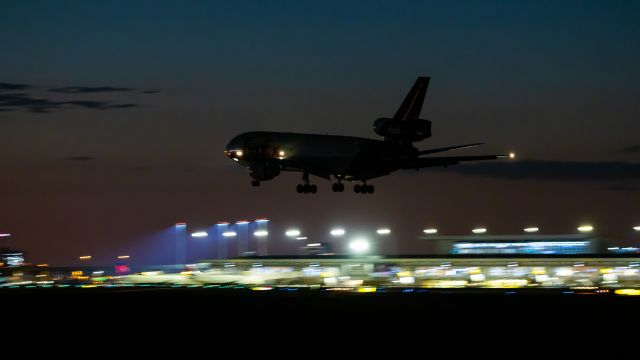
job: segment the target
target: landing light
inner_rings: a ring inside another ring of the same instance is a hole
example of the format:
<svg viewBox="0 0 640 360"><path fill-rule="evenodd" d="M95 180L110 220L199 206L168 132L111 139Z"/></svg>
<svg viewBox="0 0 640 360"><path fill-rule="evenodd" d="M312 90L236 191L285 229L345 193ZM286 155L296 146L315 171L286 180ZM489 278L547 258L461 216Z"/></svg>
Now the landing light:
<svg viewBox="0 0 640 360"><path fill-rule="evenodd" d="M527 227L529 228L525 228L524 231L528 233L538 232L539 230L539 228L537 227Z"/></svg>
<svg viewBox="0 0 640 360"><path fill-rule="evenodd" d="M208 233L204 231L198 231L200 232L195 232L191 234L192 237L199 238L208 236Z"/></svg>
<svg viewBox="0 0 640 360"><path fill-rule="evenodd" d="M235 156L238 157L242 157L243 155L243 151L241 150L239 150L235 152Z"/></svg>
<svg viewBox="0 0 640 360"><path fill-rule="evenodd" d="M265 230L257 230L259 231L255 231L254 234L257 237L264 237L268 235L268 232Z"/></svg>
<svg viewBox="0 0 640 360"><path fill-rule="evenodd" d="M224 237L234 237L238 234L236 232L232 231L225 231L227 232L223 232L222 235Z"/></svg>
<svg viewBox="0 0 640 360"><path fill-rule="evenodd" d="M422 231L426 234L435 234L439 231L435 228L427 228L429 229L425 229Z"/></svg>
<svg viewBox="0 0 640 360"><path fill-rule="evenodd" d="M581 232L590 232L594 230L593 226L589 225L583 225L577 228L577 230Z"/></svg>
<svg viewBox="0 0 640 360"><path fill-rule="evenodd" d="M335 228L337 229L332 229L330 233L333 236L343 236L345 234L345 230L340 228Z"/></svg>
<svg viewBox="0 0 640 360"><path fill-rule="evenodd" d="M640 231L640 226L635 226L633 229L636 231Z"/></svg>
<svg viewBox="0 0 640 360"><path fill-rule="evenodd" d="M472 230L472 232L475 234L479 234L486 233L487 229L485 228L477 228Z"/></svg>
<svg viewBox="0 0 640 360"><path fill-rule="evenodd" d="M510 152L509 154L509 158L511 159L515 159L516 155L514 152Z"/></svg>
<svg viewBox="0 0 640 360"><path fill-rule="evenodd" d="M285 233L286 236L291 237L298 237L300 235L300 231L296 229L290 229L292 230L287 230Z"/></svg>
<svg viewBox="0 0 640 360"><path fill-rule="evenodd" d="M382 229L378 229L377 232L380 235L385 235L390 234L391 230L387 228L380 228Z"/></svg>

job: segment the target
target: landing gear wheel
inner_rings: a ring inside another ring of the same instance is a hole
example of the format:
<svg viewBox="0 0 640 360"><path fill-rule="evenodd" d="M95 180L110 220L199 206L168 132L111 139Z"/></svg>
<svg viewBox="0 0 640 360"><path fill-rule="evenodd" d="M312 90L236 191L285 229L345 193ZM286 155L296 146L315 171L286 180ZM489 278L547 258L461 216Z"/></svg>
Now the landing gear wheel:
<svg viewBox="0 0 640 360"><path fill-rule="evenodd" d="M338 192L343 192L345 187L344 184L340 183L339 184L338 182L337 187Z"/></svg>
<svg viewBox="0 0 640 360"><path fill-rule="evenodd" d="M367 188L367 190L369 194L373 194L375 191L375 187L372 185L367 185L368 190Z"/></svg>
<svg viewBox="0 0 640 360"><path fill-rule="evenodd" d="M297 194L298 193L303 193L304 191L304 186L302 184L298 184L296 187Z"/></svg>
<svg viewBox="0 0 640 360"><path fill-rule="evenodd" d="M256 180L252 180L251 183L251 184L253 187L257 187L260 186L260 181Z"/></svg>
<svg viewBox="0 0 640 360"><path fill-rule="evenodd" d="M361 190L362 186L358 184L356 184L353 189L354 189L354 192L357 193L361 193L362 189Z"/></svg>
<svg viewBox="0 0 640 360"><path fill-rule="evenodd" d="M309 186L310 190L311 193L314 194L317 192L317 187L314 183L314 185L311 185Z"/></svg>
<svg viewBox="0 0 640 360"><path fill-rule="evenodd" d="M333 183L332 186L332 191L335 192L339 192L338 187L339 184L337 183Z"/></svg>

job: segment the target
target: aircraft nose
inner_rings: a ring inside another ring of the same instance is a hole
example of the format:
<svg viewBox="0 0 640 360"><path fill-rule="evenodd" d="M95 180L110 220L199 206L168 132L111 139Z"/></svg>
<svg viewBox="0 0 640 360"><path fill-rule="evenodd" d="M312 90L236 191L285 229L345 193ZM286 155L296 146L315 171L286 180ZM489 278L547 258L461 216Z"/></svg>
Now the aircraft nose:
<svg viewBox="0 0 640 360"><path fill-rule="evenodd" d="M235 137L227 144L225 148L225 152L226 156L236 161L243 156L244 134Z"/></svg>

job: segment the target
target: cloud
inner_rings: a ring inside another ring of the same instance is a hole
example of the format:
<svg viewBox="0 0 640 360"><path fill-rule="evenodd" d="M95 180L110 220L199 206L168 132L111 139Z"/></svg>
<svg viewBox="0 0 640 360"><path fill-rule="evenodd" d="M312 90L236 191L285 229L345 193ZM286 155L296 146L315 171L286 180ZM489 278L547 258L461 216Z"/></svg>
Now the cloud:
<svg viewBox="0 0 640 360"><path fill-rule="evenodd" d="M100 110L118 109L136 107L139 105L132 103L115 103L104 100L87 100L79 99L59 101L46 98L38 97L24 91L35 87L24 84L0 83L0 111L13 111L21 109L35 113L50 113L54 111L81 108ZM103 86L95 87L90 87L72 86L49 89L50 92L54 92L75 95L90 93L125 92L132 92L137 90L130 88ZM151 93L159 92L156 90L147 90Z"/></svg>
<svg viewBox="0 0 640 360"><path fill-rule="evenodd" d="M640 145L634 145L627 147L620 150L622 152L640 152Z"/></svg>
<svg viewBox="0 0 640 360"><path fill-rule="evenodd" d="M504 162L486 163L451 167L446 171L452 171L465 176L474 176L503 179L519 180L523 179L565 181L609 181L632 180L640 180L640 163L623 162L617 161L599 162L551 161L527 159L522 161L514 162Z"/></svg>
<svg viewBox="0 0 640 360"><path fill-rule="evenodd" d="M130 88L123 88L106 86L92 87L72 86L70 87L66 87L49 89L49 91L54 92L74 94L81 93L90 93L111 92L123 92L134 91Z"/></svg>
<svg viewBox="0 0 640 360"><path fill-rule="evenodd" d="M4 91L5 90L21 90L26 89L31 87L31 86L23 84L19 84L5 83L0 82L0 92Z"/></svg>
<svg viewBox="0 0 640 360"><path fill-rule="evenodd" d="M640 191L640 186L636 186L618 185L614 185L607 187L606 190L617 191Z"/></svg>
<svg viewBox="0 0 640 360"><path fill-rule="evenodd" d="M76 161L91 161L96 159L95 157L89 156L72 156L66 158L67 160Z"/></svg>

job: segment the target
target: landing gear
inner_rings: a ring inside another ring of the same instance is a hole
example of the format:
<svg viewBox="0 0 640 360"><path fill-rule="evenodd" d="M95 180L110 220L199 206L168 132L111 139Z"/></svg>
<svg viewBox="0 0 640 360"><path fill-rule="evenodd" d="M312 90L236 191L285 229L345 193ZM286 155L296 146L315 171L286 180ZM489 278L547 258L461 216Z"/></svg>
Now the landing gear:
<svg viewBox="0 0 640 360"><path fill-rule="evenodd" d="M298 184L295 190L299 193L304 193L306 194L310 193L315 194L317 191L317 186L314 184L309 184L309 175L307 172L303 172L303 178L304 184Z"/></svg>
<svg viewBox="0 0 640 360"><path fill-rule="evenodd" d="M367 185L366 183L362 185L358 184L357 183L354 187L354 192L357 193L365 194L370 193L368 194L373 194L375 190L375 187L372 185Z"/></svg>
<svg viewBox="0 0 640 360"><path fill-rule="evenodd" d="M256 180L252 180L251 183L251 184L253 187L257 187L260 186L260 181Z"/></svg>
<svg viewBox="0 0 640 360"><path fill-rule="evenodd" d="M335 192L343 192L345 187L343 186L345 185L339 182L337 183L332 184L332 191Z"/></svg>

